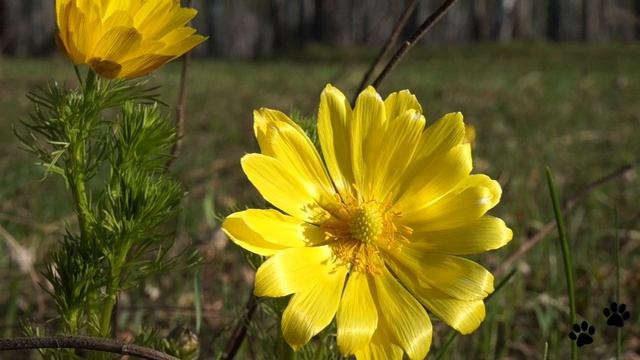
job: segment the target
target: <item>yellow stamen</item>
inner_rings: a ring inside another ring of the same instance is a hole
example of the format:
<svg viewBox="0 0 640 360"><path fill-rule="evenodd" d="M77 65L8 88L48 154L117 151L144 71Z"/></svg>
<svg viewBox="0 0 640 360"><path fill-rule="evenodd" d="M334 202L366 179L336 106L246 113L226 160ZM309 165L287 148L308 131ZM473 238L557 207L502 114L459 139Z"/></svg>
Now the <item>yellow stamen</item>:
<svg viewBox="0 0 640 360"><path fill-rule="evenodd" d="M331 245L335 256L341 262L350 266L353 271L365 272L371 274L379 274L384 263L379 251L401 246L408 241L408 237L411 233L411 229L396 223L401 214L391 211L385 203L350 199L352 201L342 202L342 208L337 213L340 217L334 217L322 225L328 241Z"/></svg>

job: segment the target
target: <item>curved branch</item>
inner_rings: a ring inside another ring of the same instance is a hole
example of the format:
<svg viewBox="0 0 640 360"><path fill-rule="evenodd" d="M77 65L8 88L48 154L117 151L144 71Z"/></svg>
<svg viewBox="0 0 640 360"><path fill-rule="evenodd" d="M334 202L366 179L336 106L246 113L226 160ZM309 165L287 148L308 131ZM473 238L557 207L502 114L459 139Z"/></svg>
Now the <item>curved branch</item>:
<svg viewBox="0 0 640 360"><path fill-rule="evenodd" d="M79 349L133 356L143 359L154 360L180 360L177 358L156 350L137 345L129 344L105 338L98 338L82 336L51 336L49 337L23 337L4 339L0 339L0 352L5 351L36 349Z"/></svg>
<svg viewBox="0 0 640 360"><path fill-rule="evenodd" d="M556 222L553 220L548 222L534 234L526 239L519 248L497 267L493 274L498 277L508 270L513 267L514 263L531 250L538 243L553 231L556 227ZM613 180L621 177L631 172L634 168L634 164L627 164L616 169L610 173L587 184L582 188L570 195L564 203L562 211L570 211L591 192L601 186Z"/></svg>
<svg viewBox="0 0 640 360"><path fill-rule="evenodd" d="M236 326L233 331L222 357L223 360L228 360L233 359L245 339L247 330L257 307L257 300L253 292L249 298L245 307L245 313Z"/></svg>
<svg viewBox="0 0 640 360"><path fill-rule="evenodd" d="M446 12L457 0L445 0L440 7L433 12L420 26L412 35L396 52L388 63L372 84L373 87L377 89L382 81L384 80L390 71L394 69L397 64L409 51L431 28Z"/></svg>
<svg viewBox="0 0 640 360"><path fill-rule="evenodd" d="M184 133L184 129L187 115L187 82L188 72L191 56L189 51L182 57L181 71L177 102L175 110L176 112L176 140L171 151L171 155L166 164L166 168L170 167L178 156L182 149ZM186 7L191 7L191 0L187 0Z"/></svg>
<svg viewBox="0 0 640 360"><path fill-rule="evenodd" d="M190 54L188 53L183 56L181 70L178 100L176 108L176 140L171 151L171 156L167 162L166 168L169 168L177 157L182 149L184 133L184 129L187 115L186 107L187 105L187 86L186 82L190 60Z"/></svg>
<svg viewBox="0 0 640 360"><path fill-rule="evenodd" d="M409 0L409 2L405 9L404 13L400 17L393 30L382 49L363 77L352 102L353 107L355 104L355 100L357 97L364 89L368 83L374 71L382 61L382 60L387 53L396 42L401 32L407 24L417 5L418 0Z"/></svg>

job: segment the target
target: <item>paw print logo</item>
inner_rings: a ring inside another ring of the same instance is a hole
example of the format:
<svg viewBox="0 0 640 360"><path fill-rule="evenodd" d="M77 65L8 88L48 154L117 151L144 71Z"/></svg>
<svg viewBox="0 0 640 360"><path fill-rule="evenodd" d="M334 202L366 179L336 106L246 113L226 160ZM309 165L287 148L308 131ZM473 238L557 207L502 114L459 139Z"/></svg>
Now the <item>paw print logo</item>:
<svg viewBox="0 0 640 360"><path fill-rule="evenodd" d="M624 327L624 322L630 318L630 312L626 310L626 305L622 303L619 306L616 302L612 302L608 308L604 308L603 311L604 316L607 317L607 325L609 326Z"/></svg>
<svg viewBox="0 0 640 360"><path fill-rule="evenodd" d="M576 341L578 347L580 347L593 343L593 336L595 333L595 327L589 325L588 321L584 321L580 324L574 324L572 330L569 335L569 337L572 341Z"/></svg>

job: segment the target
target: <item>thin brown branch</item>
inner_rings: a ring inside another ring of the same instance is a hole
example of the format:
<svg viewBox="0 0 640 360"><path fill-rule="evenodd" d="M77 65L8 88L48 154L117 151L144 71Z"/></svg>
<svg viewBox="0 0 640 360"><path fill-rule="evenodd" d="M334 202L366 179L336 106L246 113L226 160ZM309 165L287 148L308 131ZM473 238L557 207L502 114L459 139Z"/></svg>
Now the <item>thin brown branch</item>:
<svg viewBox="0 0 640 360"><path fill-rule="evenodd" d="M245 339L248 326L251 321L257 307L257 301L255 296L252 293L245 307L245 311L244 316L240 320L233 331L222 356L221 360L228 360L233 359Z"/></svg>
<svg viewBox="0 0 640 360"><path fill-rule="evenodd" d="M513 267L514 263L527 253L538 243L543 239L551 232L555 229L556 225L555 220L548 222L534 234L525 240L523 244L519 247L517 251L511 255L505 261L501 262L498 268L494 272L494 276L498 277L502 276L505 272Z"/></svg>
<svg viewBox="0 0 640 360"><path fill-rule="evenodd" d="M569 209L573 208L576 204L578 202L588 194L600 186L625 175L630 173L633 170L634 166L630 164L627 164L600 178L587 184L582 188L570 195L565 203L565 207Z"/></svg>
<svg viewBox="0 0 640 360"><path fill-rule="evenodd" d="M178 360L177 358L159 351L137 345L129 344L109 339L80 336L53 336L49 337L24 337L4 339L0 339L0 352L5 351L9 351L33 349L79 349L126 355L149 360Z"/></svg>
<svg viewBox="0 0 640 360"><path fill-rule="evenodd" d="M610 173L587 184L582 188L570 195L564 203L563 212L570 211L574 209L587 195L599 187L613 180L621 177L633 170L634 166L629 163L615 170ZM501 263L499 267L493 272L497 278L513 267L513 264L532 249L538 243L554 230L556 226L555 219L547 223L534 234L525 240L518 250Z"/></svg>
<svg viewBox="0 0 640 360"><path fill-rule="evenodd" d="M172 148L170 157L165 167L169 168L178 156L182 149L184 133L184 129L187 115L186 107L187 99L187 78L190 59L190 54L186 53L182 59L181 74L179 88L178 99L176 107L176 140Z"/></svg>
<svg viewBox="0 0 640 360"><path fill-rule="evenodd" d="M187 52L182 58L181 71L178 96L176 107L176 140L172 148L171 155L166 164L166 168L169 168L178 156L182 149L184 133L184 129L187 115L187 80L190 61L190 52ZM187 0L185 7L190 7L191 3L191 0Z"/></svg>
<svg viewBox="0 0 640 360"><path fill-rule="evenodd" d="M433 12L420 26L407 41L406 40L396 52L372 84L373 87L378 88L382 82L404 56L413 48L431 28L446 12L457 0L445 0L440 7Z"/></svg>
<svg viewBox="0 0 640 360"><path fill-rule="evenodd" d="M418 3L418 0L409 0L404 12L399 19L381 51L380 52L365 74L356 92L352 102L352 106L359 93L364 90L364 89L369 82L374 71L381 63L384 57L391 48L396 42L401 32L406 26Z"/></svg>

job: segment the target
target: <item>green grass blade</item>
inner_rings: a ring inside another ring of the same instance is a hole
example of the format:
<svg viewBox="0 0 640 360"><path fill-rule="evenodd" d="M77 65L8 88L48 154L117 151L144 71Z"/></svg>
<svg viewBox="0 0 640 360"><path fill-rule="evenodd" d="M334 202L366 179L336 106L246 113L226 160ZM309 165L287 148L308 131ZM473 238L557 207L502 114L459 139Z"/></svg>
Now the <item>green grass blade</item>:
<svg viewBox="0 0 640 360"><path fill-rule="evenodd" d="M437 360L441 360L446 353L448 349L451 344L457 337L459 333L452 329L449 332L448 336L446 341L442 347L439 351L435 358Z"/></svg>
<svg viewBox="0 0 640 360"><path fill-rule="evenodd" d="M618 230L619 227L618 222L618 217L617 210L618 209L614 208L614 237L615 241L614 246L615 257L616 273L616 284L615 293L616 301L619 305L621 303L620 284L620 242ZM616 329L616 360L622 359L622 328L618 327Z"/></svg>
<svg viewBox="0 0 640 360"><path fill-rule="evenodd" d="M195 329L196 334L200 334L201 325L202 323L203 311L201 289L199 271L196 271L194 275L193 282L194 292L195 322L196 320Z"/></svg>
<svg viewBox="0 0 640 360"><path fill-rule="evenodd" d="M575 325L576 321L575 290L573 268L573 263L568 238L560 204L557 194L554 181L553 176L549 167L546 167L546 173L547 181L554 211L561 248L567 285L567 289L570 306L570 323ZM577 360L577 347L576 342L572 341L571 344L571 356L572 360Z"/></svg>

